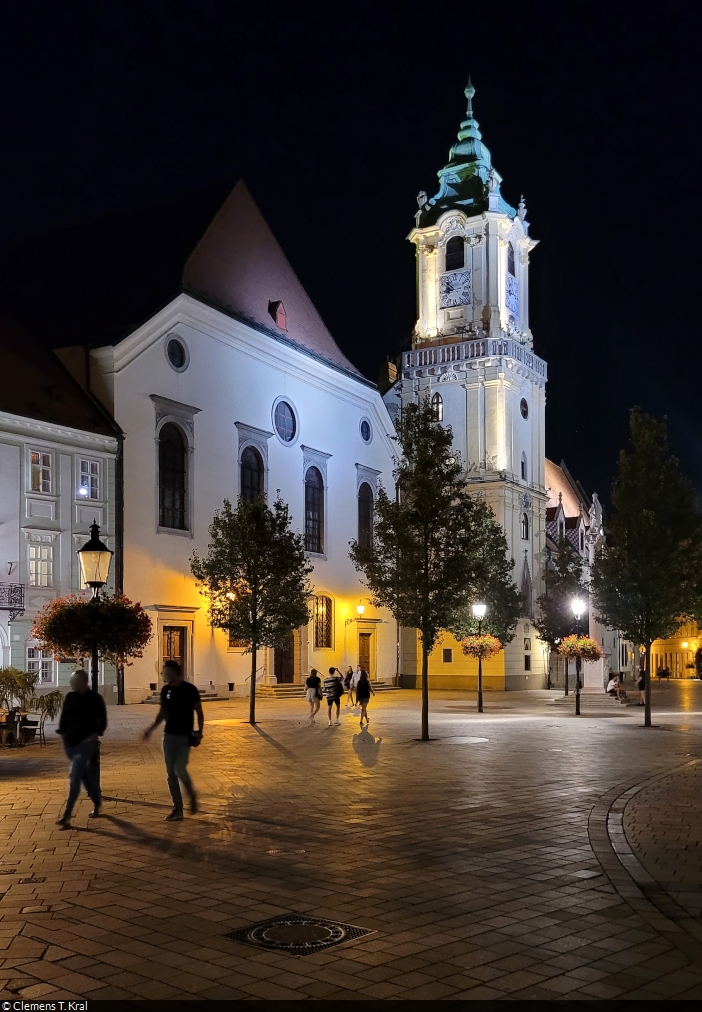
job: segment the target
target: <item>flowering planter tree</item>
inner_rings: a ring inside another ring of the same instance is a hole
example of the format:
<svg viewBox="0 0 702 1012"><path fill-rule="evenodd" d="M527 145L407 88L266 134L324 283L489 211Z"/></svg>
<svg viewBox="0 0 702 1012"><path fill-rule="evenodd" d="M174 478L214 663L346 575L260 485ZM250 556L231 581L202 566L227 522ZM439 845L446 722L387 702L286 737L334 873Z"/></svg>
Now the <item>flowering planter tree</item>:
<svg viewBox="0 0 702 1012"><path fill-rule="evenodd" d="M32 629L32 636L57 657L99 656L113 664L125 664L141 656L152 635L152 621L139 603L134 604L126 597L120 595L113 597L96 597L89 601L77 596L69 596L48 602L38 614Z"/></svg>
<svg viewBox="0 0 702 1012"><path fill-rule="evenodd" d="M596 641L589 636L585 635L577 635L573 634L564 638L558 646L558 653L563 657L569 659L596 661L602 657L602 651Z"/></svg>
<svg viewBox="0 0 702 1012"><path fill-rule="evenodd" d="M482 660L486 660L498 654L502 648L502 644L499 639L489 634L467 636L462 642L462 647L463 653L467 656Z"/></svg>

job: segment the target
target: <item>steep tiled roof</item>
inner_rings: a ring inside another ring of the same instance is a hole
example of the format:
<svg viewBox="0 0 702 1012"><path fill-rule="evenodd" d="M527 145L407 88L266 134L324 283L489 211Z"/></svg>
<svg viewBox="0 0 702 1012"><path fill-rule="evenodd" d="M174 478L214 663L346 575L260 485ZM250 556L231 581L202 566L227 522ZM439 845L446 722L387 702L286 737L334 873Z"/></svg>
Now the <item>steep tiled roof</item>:
<svg viewBox="0 0 702 1012"><path fill-rule="evenodd" d="M361 374L343 354L324 324L244 183L240 180L220 209L185 265L182 282L184 291L275 335L359 378ZM284 308L284 314L279 311L279 302Z"/></svg>
<svg viewBox="0 0 702 1012"><path fill-rule="evenodd" d="M578 516L581 504L586 512L589 504L584 494L580 492L576 484L567 472L563 462L560 466L546 458L545 465L545 483L549 498L547 507L557 507L559 500L559 493L561 494L563 507L566 516Z"/></svg>

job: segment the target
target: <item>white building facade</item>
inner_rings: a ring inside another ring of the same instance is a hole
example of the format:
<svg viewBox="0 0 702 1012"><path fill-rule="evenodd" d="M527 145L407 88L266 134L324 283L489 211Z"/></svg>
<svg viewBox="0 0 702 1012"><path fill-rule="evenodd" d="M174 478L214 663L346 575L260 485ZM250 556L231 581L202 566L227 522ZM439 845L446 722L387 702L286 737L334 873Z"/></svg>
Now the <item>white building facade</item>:
<svg viewBox="0 0 702 1012"><path fill-rule="evenodd" d="M361 663L377 681L393 681L397 668L397 625L388 613L374 609L347 555L350 540L371 536L373 503L380 482L392 490L393 427L379 392L345 359L321 321L244 186L239 183L186 265L182 294L120 343L92 352L93 387L124 433L124 590L129 599L141 602L153 620L155 635L143 657L125 670L125 702L139 702L160 686L160 671L165 658L178 658L191 682L224 696L249 692L250 660L245 648L208 624L206 599L199 593L189 568L193 550L206 554L209 524L225 498L232 501L264 491L269 502L279 493L290 506L293 527L304 535L314 570L310 623L293 634L286 648L263 651L257 679L263 684L303 682L313 666L320 671ZM59 354L70 365L71 349Z"/></svg>
<svg viewBox="0 0 702 1012"><path fill-rule="evenodd" d="M83 396L70 377L55 364L48 366L49 376L38 364L8 353L3 355L6 388L1 398L4 404L26 397L36 417L0 409L0 665L38 672L40 691L66 687L77 658L59 662L31 637L31 629L36 614L49 600L71 594L91 596L82 585L77 550L88 540L88 526L95 521L101 526L102 537L111 549L115 549L115 472L119 441L106 421ZM99 682L107 703L117 703L117 672L111 664L101 664ZM107 592L114 592L116 571L113 566Z"/></svg>
<svg viewBox="0 0 702 1012"><path fill-rule="evenodd" d="M450 427L473 493L485 496L505 531L514 569L514 580L525 597L525 613L515 637L498 659L486 665L486 686L511 689L538 688L545 684L547 655L531 626L534 604L542 589L546 494L544 476L546 363L535 354L529 322L528 291L529 255L537 242L530 237L524 203L513 209L500 194L501 178L495 171L472 112L473 86L465 88L469 108L446 167L439 172L440 189L430 201L420 192L415 226L408 238L416 245L418 318L410 351L403 353L398 383L384 396L391 415L405 404L429 397L436 418ZM446 637L430 660L430 681L437 687L458 688L471 686L476 676L457 644ZM403 673L412 665L416 649L413 635L403 653Z"/></svg>

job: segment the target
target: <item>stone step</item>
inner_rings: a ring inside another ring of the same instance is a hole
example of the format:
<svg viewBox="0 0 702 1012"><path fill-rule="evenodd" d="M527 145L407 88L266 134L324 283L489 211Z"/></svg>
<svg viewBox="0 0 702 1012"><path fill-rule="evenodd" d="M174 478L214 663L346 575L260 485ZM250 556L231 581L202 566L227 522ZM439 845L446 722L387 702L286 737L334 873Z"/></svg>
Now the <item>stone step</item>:
<svg viewBox="0 0 702 1012"><path fill-rule="evenodd" d="M627 699L618 699L603 693L580 693L581 706L586 706L590 709L599 709L610 710L635 705L639 700L632 695ZM571 692L568 696L562 695L552 700L552 705L561 706L575 706L575 693Z"/></svg>
<svg viewBox="0 0 702 1012"><path fill-rule="evenodd" d="M257 687L257 695L261 698L275 698L279 699L294 698L304 698L306 691L306 685L298 683L282 683L274 685L261 685ZM387 683L373 682L373 688L376 693L397 689L398 687Z"/></svg>
<svg viewBox="0 0 702 1012"><path fill-rule="evenodd" d="M200 690L200 699L203 701L213 701L220 698L215 691L204 690ZM156 705L160 705L160 693L153 693L141 702ZM225 699L230 697L221 697Z"/></svg>

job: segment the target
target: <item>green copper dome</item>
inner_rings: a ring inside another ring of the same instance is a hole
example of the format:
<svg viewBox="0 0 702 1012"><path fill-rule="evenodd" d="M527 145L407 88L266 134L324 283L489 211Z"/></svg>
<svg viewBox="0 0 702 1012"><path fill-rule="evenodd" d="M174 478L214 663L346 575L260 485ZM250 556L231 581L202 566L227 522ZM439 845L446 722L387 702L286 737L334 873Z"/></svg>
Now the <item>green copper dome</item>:
<svg viewBox="0 0 702 1012"><path fill-rule="evenodd" d="M457 142L451 148L447 165L438 172L440 186L436 195L426 202L422 201L416 216L417 227L423 228L434 224L440 216L450 209L459 209L469 216L479 214L488 209L490 193L496 194L497 201L496 210L514 217L518 211L505 202L500 193L501 178L492 167L490 152L483 142L478 123L474 116L472 103L475 90L469 78L465 92L467 103L466 117L461 123Z"/></svg>

